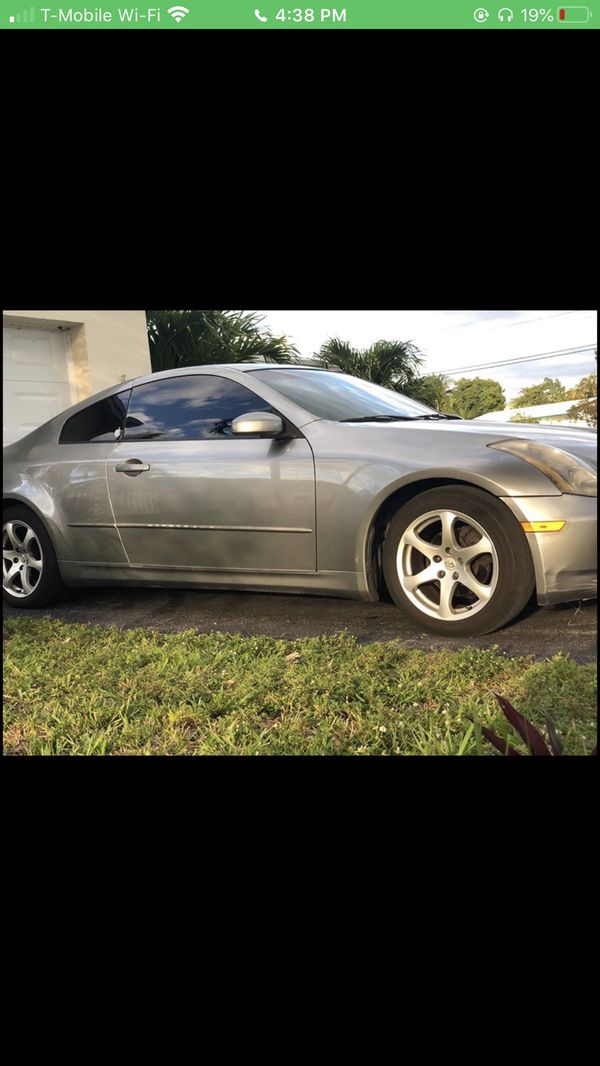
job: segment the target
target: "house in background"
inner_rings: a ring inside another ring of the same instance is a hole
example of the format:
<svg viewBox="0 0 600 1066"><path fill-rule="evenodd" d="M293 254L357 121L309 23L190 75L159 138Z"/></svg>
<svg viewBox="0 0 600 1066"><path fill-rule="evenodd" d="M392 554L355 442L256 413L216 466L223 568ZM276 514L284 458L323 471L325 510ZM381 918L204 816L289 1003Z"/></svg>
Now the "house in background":
<svg viewBox="0 0 600 1066"><path fill-rule="evenodd" d="M70 406L114 384L152 372L144 311L4 311L3 316L3 445L14 442Z"/></svg>
<svg viewBox="0 0 600 1066"><path fill-rule="evenodd" d="M488 412L474 420L483 420L493 422L509 422L516 415L521 415L543 424L552 424L582 428L590 428L585 421L572 419L568 414L569 409L576 404L577 400L570 400L553 403L516 408L509 408L502 411Z"/></svg>

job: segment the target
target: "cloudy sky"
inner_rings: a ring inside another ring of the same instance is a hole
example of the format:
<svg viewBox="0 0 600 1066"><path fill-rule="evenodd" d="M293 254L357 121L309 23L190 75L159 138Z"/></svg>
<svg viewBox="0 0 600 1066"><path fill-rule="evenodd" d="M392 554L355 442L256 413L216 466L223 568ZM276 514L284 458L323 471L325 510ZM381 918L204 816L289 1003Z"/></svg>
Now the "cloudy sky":
<svg viewBox="0 0 600 1066"><path fill-rule="evenodd" d="M378 339L412 341L422 350L425 360L422 372L447 372L464 367L534 355L597 343L596 311L260 311L274 334L285 334L298 348L303 358L311 357L328 338L336 336L358 347L367 347ZM568 389L576 384L580 378L596 369L593 350L584 353L458 374L453 377L490 377L502 383L508 402L524 387L542 380L544 376L558 377Z"/></svg>

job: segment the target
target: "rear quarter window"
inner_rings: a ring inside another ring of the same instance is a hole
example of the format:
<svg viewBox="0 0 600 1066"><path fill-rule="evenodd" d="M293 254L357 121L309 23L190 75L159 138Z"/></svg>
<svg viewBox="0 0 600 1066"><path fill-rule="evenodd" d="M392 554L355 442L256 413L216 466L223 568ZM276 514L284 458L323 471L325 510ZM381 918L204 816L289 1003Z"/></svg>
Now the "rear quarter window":
<svg viewBox="0 0 600 1066"><path fill-rule="evenodd" d="M126 391L89 405L67 420L62 428L59 440L59 444L115 442L115 432L124 428L125 418L131 393L131 389Z"/></svg>

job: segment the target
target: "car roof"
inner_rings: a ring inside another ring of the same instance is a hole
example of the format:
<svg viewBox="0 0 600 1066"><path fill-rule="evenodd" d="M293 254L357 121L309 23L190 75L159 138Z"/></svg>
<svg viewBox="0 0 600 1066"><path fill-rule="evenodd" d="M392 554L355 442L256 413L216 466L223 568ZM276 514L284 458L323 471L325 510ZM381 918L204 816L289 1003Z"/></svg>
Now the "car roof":
<svg viewBox="0 0 600 1066"><path fill-rule="evenodd" d="M242 362L243 363L219 364L214 365L224 367L230 369L239 369L246 372L254 370L271 369L300 370L308 369L318 371L325 371L331 369L323 366L312 364L284 363L272 363ZM338 368L331 368L333 370Z"/></svg>
<svg viewBox="0 0 600 1066"><path fill-rule="evenodd" d="M121 391L143 384L175 376L183 376L200 373L210 374L220 370L231 370L246 373L259 370L310 370L316 372L341 372L339 368L333 367L329 368L307 364L287 363L274 363L242 362L240 363L201 364L168 369L130 379L103 391L105 395Z"/></svg>

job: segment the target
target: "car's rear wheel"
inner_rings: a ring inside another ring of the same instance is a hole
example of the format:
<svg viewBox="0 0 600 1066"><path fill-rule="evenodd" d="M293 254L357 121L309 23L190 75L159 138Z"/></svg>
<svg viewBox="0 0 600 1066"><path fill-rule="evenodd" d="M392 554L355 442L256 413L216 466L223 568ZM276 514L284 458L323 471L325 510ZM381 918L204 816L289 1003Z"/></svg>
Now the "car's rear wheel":
<svg viewBox="0 0 600 1066"><path fill-rule="evenodd" d="M432 631L451 636L469 636L491 632L504 626L520 613L531 597L534 587L534 574L531 555L524 533L508 508L497 498L471 486L451 485L427 491L412 499L398 511L387 532L383 553L384 574L389 591L395 603L410 617Z"/></svg>
<svg viewBox="0 0 600 1066"><path fill-rule="evenodd" d="M3 598L10 606L18 608L32 608L44 606L58 598L64 591L53 546L41 520L25 507L13 505L4 509L3 522Z"/></svg>

